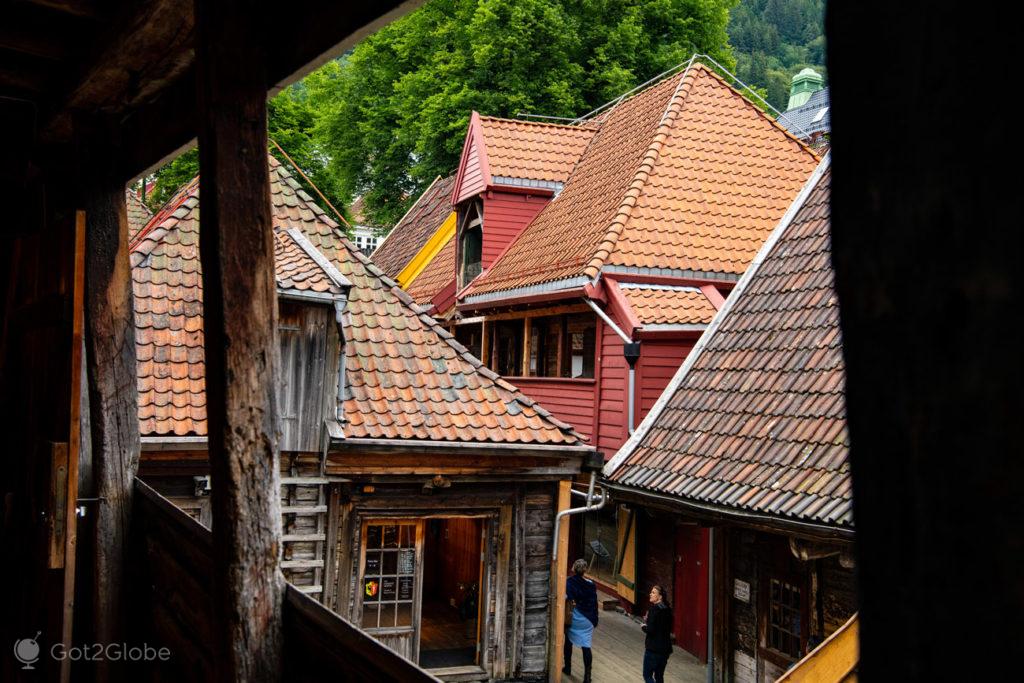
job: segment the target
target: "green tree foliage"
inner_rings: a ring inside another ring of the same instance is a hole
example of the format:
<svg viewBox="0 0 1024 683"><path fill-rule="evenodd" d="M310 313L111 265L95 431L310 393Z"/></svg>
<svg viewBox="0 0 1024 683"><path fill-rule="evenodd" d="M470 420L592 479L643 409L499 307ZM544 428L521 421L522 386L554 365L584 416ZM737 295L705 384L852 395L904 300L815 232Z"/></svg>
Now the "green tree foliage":
<svg viewBox="0 0 1024 683"><path fill-rule="evenodd" d="M327 159L313 138L313 131L316 120L316 113L307 88L300 82L284 90L268 102L268 137L278 144L296 164L340 211L344 205L330 192L336 185L328 174ZM147 201L151 209L157 210L173 196L181 186L190 181L199 171L198 149L194 148L182 154L156 172L155 177L156 183ZM309 194L319 200L314 190L300 175L292 173ZM272 143L269 151L283 163L291 165Z"/></svg>
<svg viewBox="0 0 1024 683"><path fill-rule="evenodd" d="M824 65L824 31L823 26L824 0L741 0L731 13L728 28L729 36L736 54L736 74L741 80L757 89L780 112L786 109L789 97L791 78L803 68L810 67L827 77Z"/></svg>
<svg viewBox="0 0 1024 683"><path fill-rule="evenodd" d="M360 43L346 59L330 64L305 80L307 95L318 115L314 138L328 159L325 183L331 183L331 193L347 198L365 194L368 217L377 224L392 225L415 197L436 175L450 173L457 164L471 110L498 116L514 116L520 112L557 116L578 116L699 52L709 54L728 68L735 66L726 31L729 9L736 0L434 0Z"/></svg>

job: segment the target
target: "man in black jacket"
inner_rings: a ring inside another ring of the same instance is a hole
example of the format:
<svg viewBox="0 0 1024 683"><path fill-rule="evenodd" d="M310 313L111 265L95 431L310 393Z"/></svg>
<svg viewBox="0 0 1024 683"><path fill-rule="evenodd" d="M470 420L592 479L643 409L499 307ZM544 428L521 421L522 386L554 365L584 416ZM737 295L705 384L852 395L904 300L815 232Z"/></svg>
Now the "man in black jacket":
<svg viewBox="0 0 1024 683"><path fill-rule="evenodd" d="M664 673L668 659L672 652L672 641L671 637L672 623L672 610L667 601L664 588L659 585L653 585L649 595L650 605L642 627L646 634L643 667L643 676L645 683L664 683Z"/></svg>

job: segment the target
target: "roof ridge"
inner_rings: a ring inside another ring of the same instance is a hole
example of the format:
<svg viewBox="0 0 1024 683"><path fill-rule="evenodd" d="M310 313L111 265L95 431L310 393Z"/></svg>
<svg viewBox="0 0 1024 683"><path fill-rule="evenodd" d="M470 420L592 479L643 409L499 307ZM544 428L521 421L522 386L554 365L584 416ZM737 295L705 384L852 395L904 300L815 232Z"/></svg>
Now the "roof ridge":
<svg viewBox="0 0 1024 683"><path fill-rule="evenodd" d="M180 188L176 194L156 213L152 215L150 219L129 243L128 248L129 254L138 253L145 259L182 217L176 214L186 202L197 195L199 190L199 174ZM140 249L143 242L160 228L164 229L165 233L155 240L151 240L152 244L146 249Z"/></svg>
<svg viewBox="0 0 1024 683"><path fill-rule="evenodd" d="M430 184L419 196L400 219L391 228L374 250L374 253L381 248L396 231L396 230L407 218L411 219L417 217L421 214L423 208L420 204L431 190L443 179L439 173ZM420 207L416 214L410 215L416 207Z"/></svg>
<svg viewBox="0 0 1024 683"><path fill-rule="evenodd" d="M818 154L815 150L780 124L777 119L772 117L764 110L749 99L740 91L714 70L698 62L707 72L732 91L734 95L739 97L748 106L764 119L792 140L800 145L801 149L806 152L819 163L822 159L822 155ZM780 112L782 116L786 112Z"/></svg>
<svg viewBox="0 0 1024 683"><path fill-rule="evenodd" d="M457 354L459 358L468 364L485 379L498 387L504 388L498 381L498 377L470 353L466 347L456 341L454 337L432 316L427 313L427 309L420 306L398 284L395 280L388 276L365 255L352 244L336 223L329 226L341 240L350 255L362 264L370 274L378 278L405 307ZM557 419L540 406L535 406L515 385L507 385L512 387L511 392L515 401L526 407L533 407L540 418L548 422L564 433L571 434L575 437L579 445L585 445L587 438L575 430L572 426ZM327 217L325 212L313 201L298 197L313 208L318 215ZM291 177L289 172L282 165L277 171Z"/></svg>
<svg viewBox="0 0 1024 683"><path fill-rule="evenodd" d="M669 132L677 117L696 77L687 79L694 65L707 72L708 68L699 62L693 62L679 75L673 76L680 80L669 98L660 121L653 134L652 139L637 168L622 200L602 238L597 244L593 254L584 269L583 274L593 279L597 277L608 256L612 253L631 213L657 162ZM612 109L619 109L621 102ZM647 92L649 88L639 92ZM664 82L659 80L656 85ZM635 95L627 99L633 99Z"/></svg>
<svg viewBox="0 0 1024 683"><path fill-rule="evenodd" d="M588 120L582 121L578 124L563 124L541 121L535 121L497 116L485 115L479 115L481 120L487 119L489 120L527 125L538 126L544 126L563 129L586 130L591 130L600 127L600 123Z"/></svg>

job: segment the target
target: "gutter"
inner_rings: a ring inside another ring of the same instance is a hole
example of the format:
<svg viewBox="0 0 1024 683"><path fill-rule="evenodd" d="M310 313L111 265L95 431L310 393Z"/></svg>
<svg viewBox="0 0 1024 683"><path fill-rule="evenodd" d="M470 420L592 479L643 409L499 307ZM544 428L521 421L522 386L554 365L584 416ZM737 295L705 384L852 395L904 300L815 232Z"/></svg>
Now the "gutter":
<svg viewBox="0 0 1024 683"><path fill-rule="evenodd" d="M418 440L358 438L331 438L329 450L332 453L343 453L356 451L367 452L400 448L404 450L422 449L440 452L489 454L494 452L513 451L517 452L532 451L535 455L556 457L587 456L596 452L593 446L577 445L559 445L528 443L494 443Z"/></svg>
<svg viewBox="0 0 1024 683"><path fill-rule="evenodd" d="M627 395L628 409L628 434L633 435L635 422L635 366L640 358L641 350L641 342L635 342L621 330L611 318L589 298L584 300L588 305L624 342L623 353L629 366Z"/></svg>
<svg viewBox="0 0 1024 683"><path fill-rule="evenodd" d="M773 527L777 531L787 531L817 538L833 539L852 542L855 537L855 530L851 528L839 527L822 523L806 522L771 514L740 510L711 503L706 503L609 482L605 477L601 483L608 489L663 503L667 508L689 513L694 513L706 519L728 521Z"/></svg>

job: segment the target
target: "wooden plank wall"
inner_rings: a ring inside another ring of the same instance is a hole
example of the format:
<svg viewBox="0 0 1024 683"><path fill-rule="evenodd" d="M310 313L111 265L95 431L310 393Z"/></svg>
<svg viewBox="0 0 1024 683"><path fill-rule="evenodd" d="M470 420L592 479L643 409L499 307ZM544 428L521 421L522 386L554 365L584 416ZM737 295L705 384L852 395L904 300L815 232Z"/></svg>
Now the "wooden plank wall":
<svg viewBox="0 0 1024 683"><path fill-rule="evenodd" d="M589 438L592 436L595 405L596 385L594 381L580 380L557 381L557 379L518 377L509 380L525 394L541 404L557 418L570 424L580 433Z"/></svg>
<svg viewBox="0 0 1024 683"><path fill-rule="evenodd" d="M327 397L333 397L337 389L336 372L329 374L338 367L336 350L328 354L328 349L336 349L337 334L332 334L334 312L329 306L300 304L295 302L280 302L279 334L281 349L281 383L278 394L282 413L281 451L320 452L324 418L334 416L328 414L328 407L335 403Z"/></svg>
<svg viewBox="0 0 1024 683"><path fill-rule="evenodd" d="M650 340L642 342L641 358L637 365L637 410L636 415L637 425L645 417L664 390L695 344L695 340Z"/></svg>
<svg viewBox="0 0 1024 683"><path fill-rule="evenodd" d="M483 267L489 267L503 250L512 242L543 208L550 201L550 197L491 190L484 197L484 216L482 261Z"/></svg>
<svg viewBox="0 0 1024 683"><path fill-rule="evenodd" d="M621 339L603 320L598 322L601 329L599 353L600 381L597 398L598 404L598 429L595 446L609 457L617 451L627 438L627 418L626 403L628 375L628 367L623 356L623 344Z"/></svg>
<svg viewBox="0 0 1024 683"><path fill-rule="evenodd" d="M482 192L485 187L476 140L473 139L470 144L464 169L462 173L461 181L458 191L458 196L455 203L459 203Z"/></svg>
<svg viewBox="0 0 1024 683"><path fill-rule="evenodd" d="M524 567L523 631L519 672L524 679L543 677L547 670L549 592L551 587L550 566L551 542L554 518L554 486L532 487L524 498L524 525L523 530L525 550Z"/></svg>

